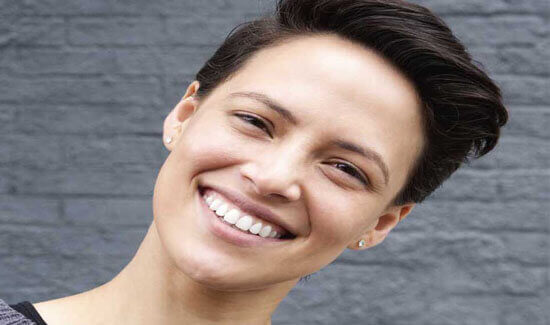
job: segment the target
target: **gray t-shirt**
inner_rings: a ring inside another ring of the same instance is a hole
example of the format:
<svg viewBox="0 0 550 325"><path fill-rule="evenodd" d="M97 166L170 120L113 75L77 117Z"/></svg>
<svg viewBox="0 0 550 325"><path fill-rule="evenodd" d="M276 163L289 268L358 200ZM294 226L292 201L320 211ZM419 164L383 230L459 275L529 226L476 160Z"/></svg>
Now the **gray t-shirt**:
<svg viewBox="0 0 550 325"><path fill-rule="evenodd" d="M13 308L7 303L4 300L0 299L0 325L35 325L46 324L34 308L31 303L27 301L18 303L13 305L17 310ZM19 312L18 310L22 311L23 313Z"/></svg>

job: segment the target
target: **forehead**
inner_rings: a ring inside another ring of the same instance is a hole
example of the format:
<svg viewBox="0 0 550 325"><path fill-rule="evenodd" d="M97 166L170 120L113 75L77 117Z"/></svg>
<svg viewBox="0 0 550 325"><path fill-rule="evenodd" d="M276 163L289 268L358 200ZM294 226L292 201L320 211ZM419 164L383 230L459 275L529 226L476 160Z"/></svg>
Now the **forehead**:
<svg viewBox="0 0 550 325"><path fill-rule="evenodd" d="M299 122L299 126L310 131L312 136L322 138L344 133L356 143L372 148L380 154L388 165L393 178L404 178L409 166L416 157L422 145L422 138L420 102L414 87L395 67L382 57L371 50L335 35L298 36L280 44L256 52L225 86L225 94L242 91L252 91L266 94L293 112Z"/></svg>

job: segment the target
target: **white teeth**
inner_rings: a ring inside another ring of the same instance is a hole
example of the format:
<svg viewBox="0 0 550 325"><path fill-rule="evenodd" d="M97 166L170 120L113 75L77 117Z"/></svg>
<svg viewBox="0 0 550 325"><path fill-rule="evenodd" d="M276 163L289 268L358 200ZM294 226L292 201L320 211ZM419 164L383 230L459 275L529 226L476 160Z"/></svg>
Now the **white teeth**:
<svg viewBox="0 0 550 325"><path fill-rule="evenodd" d="M250 227L249 232L253 233L254 234L258 234L260 232L262 225L261 221L260 223L257 223Z"/></svg>
<svg viewBox="0 0 550 325"><path fill-rule="evenodd" d="M260 236L265 238L266 237L271 233L271 226L268 225L266 226L262 229L261 230L259 233Z"/></svg>
<svg viewBox="0 0 550 325"><path fill-rule="evenodd" d="M216 199L209 205L210 209L215 210L222 204L222 201L220 199Z"/></svg>
<svg viewBox="0 0 550 325"><path fill-rule="evenodd" d="M224 216L228 209L229 208L227 204L223 203L221 206L216 209L215 213L219 216Z"/></svg>
<svg viewBox="0 0 550 325"><path fill-rule="evenodd" d="M279 238L283 236L273 229L268 225L264 226L260 221L252 225L254 221L251 216L247 215L240 218L240 211L234 208L229 210L230 206L220 199L215 197L214 195L210 195L205 197L205 201L211 210L215 211L215 214L223 218L223 220L230 224L235 225L237 228L265 238Z"/></svg>
<svg viewBox="0 0 550 325"><path fill-rule="evenodd" d="M244 216L238 220L235 226L242 230L246 231L247 229L248 231L252 224L252 218L249 216Z"/></svg>
<svg viewBox="0 0 550 325"><path fill-rule="evenodd" d="M239 210L235 209L230 209L232 210L228 212L223 216L223 220L224 220L233 225L236 223L239 218Z"/></svg>
<svg viewBox="0 0 550 325"><path fill-rule="evenodd" d="M231 224L235 224L237 221L239 217L239 212L237 209L233 209L224 215L223 219L229 223Z"/></svg>

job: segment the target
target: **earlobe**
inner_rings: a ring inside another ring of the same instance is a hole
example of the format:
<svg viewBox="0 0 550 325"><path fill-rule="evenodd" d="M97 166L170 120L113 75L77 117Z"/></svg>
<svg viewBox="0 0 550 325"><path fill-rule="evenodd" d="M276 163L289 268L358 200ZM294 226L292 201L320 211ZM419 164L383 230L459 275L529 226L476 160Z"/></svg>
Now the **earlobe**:
<svg viewBox="0 0 550 325"><path fill-rule="evenodd" d="M410 213L415 204L413 203L400 206L397 206L387 211L377 219L375 227L369 230L365 233L359 239L348 245L348 248L353 249L364 249L378 245L384 240L393 228ZM363 241L363 245L358 245Z"/></svg>
<svg viewBox="0 0 550 325"><path fill-rule="evenodd" d="M189 118L195 111L198 105L195 97L194 96L198 88L198 81L194 81L187 89L186 93L167 116L164 121L163 132L164 145L170 152L174 142L182 132Z"/></svg>

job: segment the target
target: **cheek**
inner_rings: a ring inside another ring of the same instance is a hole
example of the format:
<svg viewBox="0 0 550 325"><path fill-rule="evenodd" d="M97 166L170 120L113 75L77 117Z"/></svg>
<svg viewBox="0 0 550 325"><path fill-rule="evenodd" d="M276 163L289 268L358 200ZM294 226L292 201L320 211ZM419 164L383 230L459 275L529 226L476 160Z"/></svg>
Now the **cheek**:
<svg viewBox="0 0 550 325"><path fill-rule="evenodd" d="M215 166L217 166L229 157L231 157L231 152L235 150L235 146L234 142L228 135L226 130L217 123L203 123L199 122L191 125L183 132L180 140L174 153L177 160L181 166L185 165L190 171L206 170L211 169Z"/></svg>
<svg viewBox="0 0 550 325"><path fill-rule="evenodd" d="M312 217L311 224L312 230L311 234L317 239L322 241L324 245L342 247L346 246L358 225L357 220L359 216L357 212L345 207L350 205L346 205L346 203L333 200L332 204L327 204L321 205L314 211L312 211Z"/></svg>
<svg viewBox="0 0 550 325"><path fill-rule="evenodd" d="M223 117L210 117L210 121L204 116L188 125L176 147L174 154L179 166L183 166L191 172L191 177L209 170L221 169L225 166L233 165L244 159L257 156L258 150L265 145L254 139L241 130L237 130L230 120Z"/></svg>
<svg viewBox="0 0 550 325"><path fill-rule="evenodd" d="M334 193L334 195L328 195L318 202L323 202L323 204L317 204L317 208L313 211L311 216L312 236L323 243L323 246L328 245L345 248L349 242L366 230L370 222L372 223L373 217L376 213L375 208L376 202L372 202L368 204L359 203L353 200L343 198L346 194L338 193ZM327 190L323 193L330 193ZM335 198L340 197L340 199Z"/></svg>

